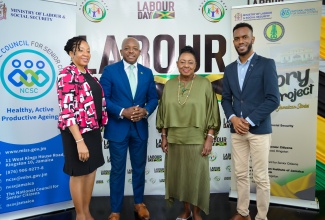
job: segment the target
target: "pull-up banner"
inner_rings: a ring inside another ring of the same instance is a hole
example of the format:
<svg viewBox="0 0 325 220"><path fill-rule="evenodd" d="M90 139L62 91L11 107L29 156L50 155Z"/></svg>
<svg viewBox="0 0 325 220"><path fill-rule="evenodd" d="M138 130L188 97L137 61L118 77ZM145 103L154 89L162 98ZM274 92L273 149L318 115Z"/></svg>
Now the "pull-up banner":
<svg viewBox="0 0 325 220"><path fill-rule="evenodd" d="M254 51L261 55L275 59L278 76L278 84L280 92L280 106L272 113L272 144L270 148L269 167L269 174L271 181L271 202L313 208L318 208L315 199L316 157L316 141L319 63L320 37L320 25L322 10L321 1L296 2L280 3L269 5L262 5L247 7L236 7L232 9L232 26L240 22L248 22L253 26L255 39L254 46ZM251 192L255 195L255 185L251 174ZM236 181L232 177L232 193L236 192ZM232 48L232 55L233 61L237 56L236 51Z"/></svg>
<svg viewBox="0 0 325 220"><path fill-rule="evenodd" d="M0 92L1 96L0 115L0 213L5 213L65 201L71 200L68 182L68 176L63 173L63 152L61 140L57 127L58 111L58 104L55 86L56 78L60 70L69 63L70 59L63 49L67 39L75 36L75 7L71 3L57 2L51 2L36 0L23 1L17 0L1 0L0 5Z"/></svg>

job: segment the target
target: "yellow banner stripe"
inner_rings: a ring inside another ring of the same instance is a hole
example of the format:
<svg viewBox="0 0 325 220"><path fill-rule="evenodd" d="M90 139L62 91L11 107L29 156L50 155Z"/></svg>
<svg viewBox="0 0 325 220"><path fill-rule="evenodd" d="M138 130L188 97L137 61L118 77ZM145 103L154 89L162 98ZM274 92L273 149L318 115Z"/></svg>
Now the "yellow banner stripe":
<svg viewBox="0 0 325 220"><path fill-rule="evenodd" d="M316 159L324 164L325 162L325 147L324 149L325 141L325 119L322 117L318 115L317 118L317 142Z"/></svg>
<svg viewBox="0 0 325 220"><path fill-rule="evenodd" d="M271 181L271 195L276 196L291 198L298 198L295 194L298 192L309 189L310 188L315 186L316 173L314 172L287 183L286 184L282 186L277 183L273 181Z"/></svg>

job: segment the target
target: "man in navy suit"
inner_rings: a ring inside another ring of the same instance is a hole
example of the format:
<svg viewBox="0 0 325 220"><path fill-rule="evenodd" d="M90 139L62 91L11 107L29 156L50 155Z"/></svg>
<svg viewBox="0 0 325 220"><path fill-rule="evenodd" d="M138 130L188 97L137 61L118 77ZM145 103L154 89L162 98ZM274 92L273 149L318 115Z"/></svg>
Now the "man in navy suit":
<svg viewBox="0 0 325 220"><path fill-rule="evenodd" d="M221 103L227 118L231 123L232 156L233 160L235 174L237 181L237 212L230 220L251 220L248 209L250 200L249 169L249 159L252 158L253 176L256 186L256 201L258 213L255 218L257 220L267 220L267 214L269 206L270 192L270 183L268 173L268 160L272 129L271 124L271 113L280 105L280 98L276 68L274 60L257 55L252 48L255 39L252 26L246 23L239 23L233 29L233 44L239 56L237 60L227 66L224 72L222 99Z"/></svg>
<svg viewBox="0 0 325 220"><path fill-rule="evenodd" d="M123 40L122 47L120 52L123 57L123 60L105 67L100 80L106 98L109 121L104 130L104 138L108 139L111 163L110 184L110 189L111 213L109 217L110 220L119 220L123 202L127 151L128 148L132 167L132 182L134 197L134 207L140 219L146 220L150 218L149 212L143 202L143 198L145 181L145 171L147 154L148 124L147 117L154 111L158 104L158 98L152 71L137 62L140 52L139 42L134 38L129 37Z"/></svg>

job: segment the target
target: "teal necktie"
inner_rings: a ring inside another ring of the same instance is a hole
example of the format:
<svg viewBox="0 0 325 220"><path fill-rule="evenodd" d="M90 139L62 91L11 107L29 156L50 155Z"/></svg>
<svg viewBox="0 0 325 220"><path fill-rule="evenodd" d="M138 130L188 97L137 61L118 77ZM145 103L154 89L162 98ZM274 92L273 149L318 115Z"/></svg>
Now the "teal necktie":
<svg viewBox="0 0 325 220"><path fill-rule="evenodd" d="M131 90L132 94L133 99L134 98L136 90L137 85L136 80L133 69L136 67L134 65L130 65L128 68L128 76Z"/></svg>

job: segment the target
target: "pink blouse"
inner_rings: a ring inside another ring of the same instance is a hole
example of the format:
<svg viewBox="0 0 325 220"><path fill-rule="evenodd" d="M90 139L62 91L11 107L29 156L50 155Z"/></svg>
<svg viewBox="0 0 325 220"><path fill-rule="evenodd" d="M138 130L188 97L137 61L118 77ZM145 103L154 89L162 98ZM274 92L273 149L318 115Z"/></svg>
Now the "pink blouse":
<svg viewBox="0 0 325 220"><path fill-rule="evenodd" d="M103 89L102 92L102 119L100 125L97 121L98 116L96 114L95 105L90 87L83 75L74 64L66 67L59 73L57 80L57 92L59 104L60 112L58 122L58 128L63 130L72 125L78 124L80 132L83 133L100 128L102 126L106 125L108 121L108 118L106 110L106 104ZM100 86L98 79L94 77L94 78ZM87 73L91 72L87 69L86 69Z"/></svg>

